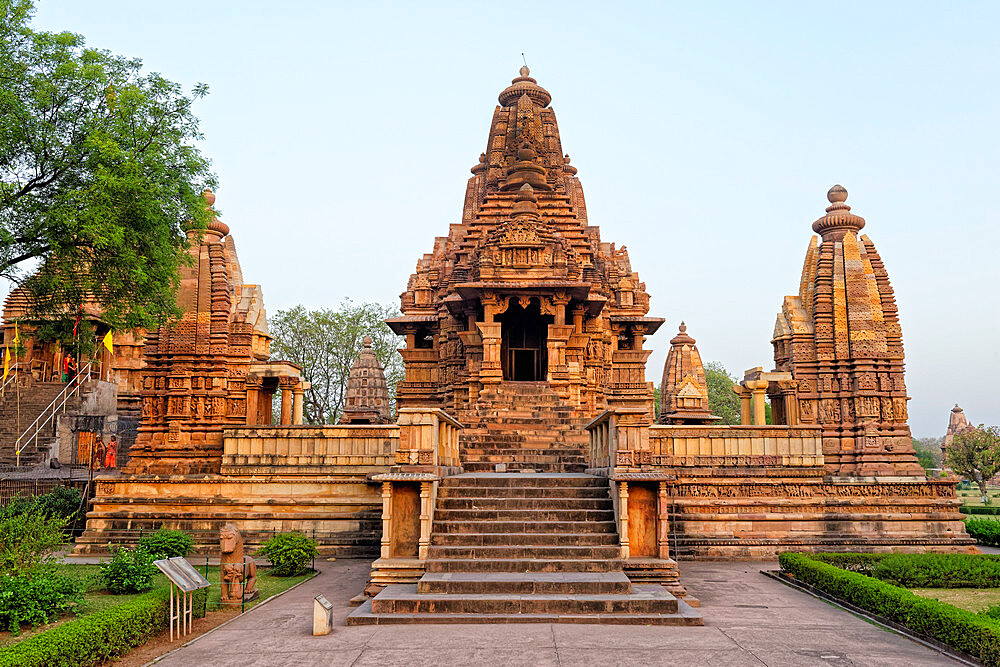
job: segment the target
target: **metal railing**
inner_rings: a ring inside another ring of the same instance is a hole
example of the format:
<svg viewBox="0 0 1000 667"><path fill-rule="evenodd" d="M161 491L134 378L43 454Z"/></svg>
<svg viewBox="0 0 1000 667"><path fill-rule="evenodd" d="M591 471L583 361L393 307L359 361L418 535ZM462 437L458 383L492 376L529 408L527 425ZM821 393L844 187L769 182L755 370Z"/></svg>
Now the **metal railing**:
<svg viewBox="0 0 1000 667"><path fill-rule="evenodd" d="M3 383L0 387L0 392L4 392L7 386L12 383L16 381L18 375L17 370L19 365L17 361L11 366L9 368L9 376Z"/></svg>
<svg viewBox="0 0 1000 667"><path fill-rule="evenodd" d="M33 441L37 448L39 432L52 421L60 410L65 411L66 403L73 397L80 393L83 382L91 379L91 363L87 362L80 371L59 393L18 438L15 443L16 465L20 466L20 453Z"/></svg>

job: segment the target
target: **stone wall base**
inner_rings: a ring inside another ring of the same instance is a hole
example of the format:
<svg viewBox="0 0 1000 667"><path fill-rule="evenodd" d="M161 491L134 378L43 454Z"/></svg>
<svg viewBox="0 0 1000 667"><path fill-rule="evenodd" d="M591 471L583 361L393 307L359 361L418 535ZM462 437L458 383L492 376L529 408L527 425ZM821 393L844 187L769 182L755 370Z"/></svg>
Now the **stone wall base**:
<svg viewBox="0 0 1000 667"><path fill-rule="evenodd" d="M164 526L189 532L195 539L195 554L216 554L218 549L218 531L224 523L235 523L242 533L246 544L253 548L264 542L277 532L300 531L315 539L321 556L372 558L378 556L381 527L381 501L378 485L368 483L363 476L269 477L241 478L217 475L162 477L137 476L99 479L84 534L77 539L74 555L107 553L109 543L133 545L142 534Z"/></svg>

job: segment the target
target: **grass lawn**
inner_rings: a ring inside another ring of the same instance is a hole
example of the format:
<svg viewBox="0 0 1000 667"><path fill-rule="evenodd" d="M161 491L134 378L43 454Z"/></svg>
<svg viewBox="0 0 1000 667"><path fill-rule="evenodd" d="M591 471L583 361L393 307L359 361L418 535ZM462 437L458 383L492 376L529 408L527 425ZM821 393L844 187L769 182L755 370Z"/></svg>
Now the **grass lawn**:
<svg viewBox="0 0 1000 667"><path fill-rule="evenodd" d="M1000 589L993 588L989 589L955 588L949 589L940 588L936 589L910 589L914 594L949 604L959 608L974 612L980 612L996 604L1000 604Z"/></svg>
<svg viewBox="0 0 1000 667"><path fill-rule="evenodd" d="M978 487L971 490L956 490L957 495L962 501L963 505L976 506L982 506L981 497ZM987 494L992 501L992 506L1000 506L1000 489L992 488L987 488Z"/></svg>
<svg viewBox="0 0 1000 667"><path fill-rule="evenodd" d="M85 616L132 599L142 594L120 595L113 595L104 590L99 578L100 566L85 564L58 564L57 571L66 576L83 581L85 586L85 599L79 610L79 616ZM312 576L312 571L293 577L276 577L268 574L266 569L259 566L257 582L257 587L260 592L259 597L245 605L248 610L260 602ZM33 635L49 629L60 623L76 617L71 614L53 623L35 628L23 627L20 635L14 636L6 632L0 632L0 647L13 644ZM220 609L219 566L208 566L207 578L211 583L207 603L207 612ZM158 573L154 581L154 588L168 587L169 583L164 574ZM201 573L205 574L204 564L197 564L198 557L193 557L192 562ZM238 611L239 605L231 607Z"/></svg>

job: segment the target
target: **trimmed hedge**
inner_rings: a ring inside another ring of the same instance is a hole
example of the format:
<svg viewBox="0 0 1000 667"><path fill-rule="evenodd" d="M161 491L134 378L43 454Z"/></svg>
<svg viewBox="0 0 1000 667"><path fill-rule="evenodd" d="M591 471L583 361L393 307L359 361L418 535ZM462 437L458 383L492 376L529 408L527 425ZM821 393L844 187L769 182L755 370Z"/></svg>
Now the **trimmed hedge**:
<svg viewBox="0 0 1000 667"><path fill-rule="evenodd" d="M853 572L858 572L862 574L871 575L874 568L880 561L892 555L887 553L883 554L867 553L839 553L825 552L821 553L810 554L813 559L825 563Z"/></svg>
<svg viewBox="0 0 1000 667"><path fill-rule="evenodd" d="M978 543L995 546L1000 546L1000 521L992 519L970 518L965 521L966 529L970 536L977 540Z"/></svg>
<svg viewBox="0 0 1000 667"><path fill-rule="evenodd" d="M994 558L965 554L947 554L925 553L923 554L896 554L881 559L873 568L869 575L886 582L906 588L1000 588L1000 563Z"/></svg>
<svg viewBox="0 0 1000 667"><path fill-rule="evenodd" d="M1000 507L992 506L976 506L964 505L959 507L959 511L964 514L975 515L996 515L1000 514Z"/></svg>
<svg viewBox="0 0 1000 667"><path fill-rule="evenodd" d="M935 639L966 653L977 657L987 665L1000 666L1000 622L987 616L975 614L935 600L919 597L909 591L861 574L847 571L815 559L805 554L788 552L778 555L781 569L795 578L846 602L906 626L915 632Z"/></svg>
<svg viewBox="0 0 1000 667"><path fill-rule="evenodd" d="M71 667L95 665L121 657L133 648L142 644L167 627L169 600L169 589L159 589L142 596L84 617L64 623L0 651L0 667Z"/></svg>

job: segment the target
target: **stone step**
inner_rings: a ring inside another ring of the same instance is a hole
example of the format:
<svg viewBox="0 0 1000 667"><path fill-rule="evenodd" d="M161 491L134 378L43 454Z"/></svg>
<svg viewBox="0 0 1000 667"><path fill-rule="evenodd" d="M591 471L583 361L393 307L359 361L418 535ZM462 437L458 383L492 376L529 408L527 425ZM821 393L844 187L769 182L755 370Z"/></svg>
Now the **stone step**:
<svg viewBox="0 0 1000 667"><path fill-rule="evenodd" d="M371 610L372 600L368 600L347 617L346 625L446 624L492 624L537 623L623 625L664 626L699 626L704 625L701 616L685 603L679 602L680 609L677 614L497 614L446 614L440 613L418 614L373 614Z"/></svg>
<svg viewBox="0 0 1000 667"><path fill-rule="evenodd" d="M604 498L593 498L589 497L579 498L572 497L548 498L543 496L529 497L439 497L438 508L446 510L469 510L473 509L486 510L494 509L513 510L555 510L564 509L587 510L613 510L612 501L606 494Z"/></svg>
<svg viewBox="0 0 1000 667"><path fill-rule="evenodd" d="M591 594L534 594L530 595L508 594L420 594L416 584L394 584L387 587L372 600L372 614L418 614L422 613L447 614L535 614L539 615L586 614L677 614L678 600L661 586L654 585L634 586L631 593Z"/></svg>
<svg viewBox="0 0 1000 667"><path fill-rule="evenodd" d="M417 584L417 593L480 594L531 595L536 594L590 594L626 594L632 592L632 585L628 577L622 572L606 572L584 573L577 572L491 573L436 572L424 574Z"/></svg>
<svg viewBox="0 0 1000 667"><path fill-rule="evenodd" d="M617 523L612 519L601 521L592 520L584 521L493 521L470 522L466 521L445 521L436 516L433 525L433 532L438 532L443 534L492 533L543 533L569 535L592 533L600 534L609 533L617 534Z"/></svg>
<svg viewBox="0 0 1000 667"><path fill-rule="evenodd" d="M485 474L461 474L445 478L442 482L442 487L524 487L529 486L537 488L548 487L597 487L608 488L608 479L582 474L487 473Z"/></svg>
<svg viewBox="0 0 1000 667"><path fill-rule="evenodd" d="M568 559L572 560L615 559L620 555L620 547L613 545L592 546L538 545L504 545L494 546L461 545L457 546L429 546L428 558L435 559L524 559L545 560Z"/></svg>
<svg viewBox="0 0 1000 667"><path fill-rule="evenodd" d="M483 560L482 559L426 559L426 572L613 572L622 570L622 561L618 559L597 559L581 560L557 559L536 559L524 558Z"/></svg>
<svg viewBox="0 0 1000 667"><path fill-rule="evenodd" d="M462 461L463 468L469 472L488 472L494 470L497 463L505 463L508 470L512 471L519 470L532 470L547 473L582 473L587 469L588 465L584 463L554 463L548 462L544 463L516 462L511 461L511 457L500 457L495 461Z"/></svg>
<svg viewBox="0 0 1000 667"><path fill-rule="evenodd" d="M465 532L467 533L431 533L431 544L441 546L498 546L509 545L532 546L554 546L568 544L588 546L618 545L618 539L614 532L581 533L569 534L551 532L547 533L502 533L498 532L478 533ZM497 524L487 524L492 528Z"/></svg>
<svg viewBox="0 0 1000 667"><path fill-rule="evenodd" d="M476 509L462 510L444 509L438 508L434 518L443 521L464 521L468 522L501 521L552 521L556 522L579 521L610 521L614 519L613 511L609 509L579 510L575 509Z"/></svg>
<svg viewBox="0 0 1000 667"><path fill-rule="evenodd" d="M540 487L532 486L514 487L468 486L440 486L438 493L438 499L450 498L541 498L609 498L609 488L606 484L600 487Z"/></svg>

